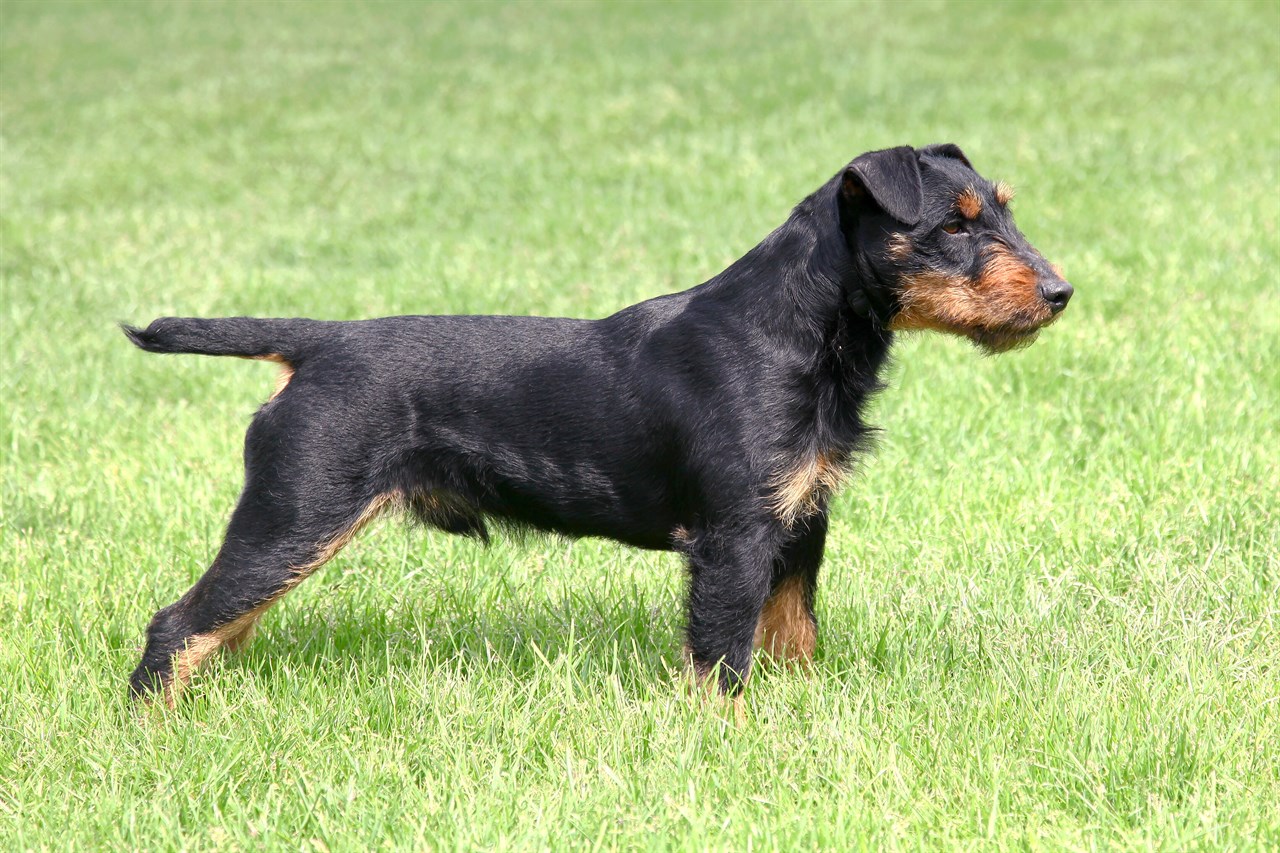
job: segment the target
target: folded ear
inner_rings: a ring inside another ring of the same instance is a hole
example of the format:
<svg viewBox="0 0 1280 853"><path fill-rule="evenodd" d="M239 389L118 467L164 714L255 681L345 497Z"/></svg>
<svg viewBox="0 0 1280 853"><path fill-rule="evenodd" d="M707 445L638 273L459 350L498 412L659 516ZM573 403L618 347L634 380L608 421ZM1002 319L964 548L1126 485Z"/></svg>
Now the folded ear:
<svg viewBox="0 0 1280 853"><path fill-rule="evenodd" d="M970 169L974 168L967 157L959 147L952 143L938 144L930 145L920 149L920 153L929 155L946 157L958 160Z"/></svg>
<svg viewBox="0 0 1280 853"><path fill-rule="evenodd" d="M922 202L922 188L917 153L909 145L862 154L848 165L842 177L841 191L845 201L855 208L873 203L896 220L908 225L914 225L919 221Z"/></svg>

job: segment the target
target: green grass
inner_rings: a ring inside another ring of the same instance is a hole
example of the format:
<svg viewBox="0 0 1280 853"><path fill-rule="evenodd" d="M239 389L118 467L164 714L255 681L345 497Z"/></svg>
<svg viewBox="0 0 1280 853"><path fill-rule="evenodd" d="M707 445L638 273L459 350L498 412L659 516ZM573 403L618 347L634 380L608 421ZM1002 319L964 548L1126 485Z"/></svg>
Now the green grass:
<svg viewBox="0 0 1280 853"><path fill-rule="evenodd" d="M1280 844L1280 17L1273 3L548 6L5 3L0 6L0 490L0 849L771 848L1247 849ZM956 140L984 173L1019 185L1019 224L1077 285L1069 313L1029 351L989 360L955 339L906 340L873 418L886 429L878 451L837 503L820 607L823 632L813 674L761 673L749 687L744 728L686 698L678 682L682 569L677 560L594 541L473 544L382 522L271 613L251 650L208 668L178 712L140 721L123 698L147 618L190 585L211 556L239 485L241 430L274 381L271 368L242 361L144 356L113 325L166 314L367 317L401 312L596 315L703 280L743 253L851 156L874 147Z"/></svg>

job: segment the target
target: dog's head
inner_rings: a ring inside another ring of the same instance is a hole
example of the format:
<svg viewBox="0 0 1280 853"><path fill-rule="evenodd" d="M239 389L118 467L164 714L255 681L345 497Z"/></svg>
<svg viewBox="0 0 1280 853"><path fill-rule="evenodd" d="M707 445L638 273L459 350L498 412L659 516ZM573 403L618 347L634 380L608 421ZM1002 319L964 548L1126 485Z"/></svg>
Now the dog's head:
<svg viewBox="0 0 1280 853"><path fill-rule="evenodd" d="M993 183L980 176L957 145L945 144L918 149L903 147L867 153L852 161L840 176L839 199L841 226L848 244L873 274L874 282L861 282L861 286L879 291L865 296L884 306L892 330L934 329L965 336L988 352L1003 352L1032 342L1040 329L1054 321L1067 304L1074 291L1056 268L1049 264L1016 227L1008 205L1013 193L1004 183Z"/></svg>

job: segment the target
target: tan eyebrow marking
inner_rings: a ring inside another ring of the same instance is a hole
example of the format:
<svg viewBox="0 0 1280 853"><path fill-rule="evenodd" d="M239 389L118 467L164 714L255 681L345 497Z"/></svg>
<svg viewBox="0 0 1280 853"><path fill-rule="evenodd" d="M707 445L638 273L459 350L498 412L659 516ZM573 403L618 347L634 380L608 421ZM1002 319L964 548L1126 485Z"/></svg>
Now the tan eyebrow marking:
<svg viewBox="0 0 1280 853"><path fill-rule="evenodd" d="M957 207L960 213L967 219L975 219L981 214L982 208L982 201L975 188L970 185L962 191L957 198Z"/></svg>
<svg viewBox="0 0 1280 853"><path fill-rule="evenodd" d="M998 181L995 185L995 197L997 202L1001 205L1007 205L1013 199L1015 192L1014 187L1003 181Z"/></svg>

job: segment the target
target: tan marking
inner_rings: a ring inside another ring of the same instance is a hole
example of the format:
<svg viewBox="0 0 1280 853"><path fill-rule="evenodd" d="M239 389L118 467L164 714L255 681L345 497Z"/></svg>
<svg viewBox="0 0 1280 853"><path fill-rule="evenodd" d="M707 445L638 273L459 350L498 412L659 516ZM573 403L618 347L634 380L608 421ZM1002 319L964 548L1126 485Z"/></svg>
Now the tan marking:
<svg viewBox="0 0 1280 853"><path fill-rule="evenodd" d="M164 689L164 700L169 707L174 707L180 695L196 671L223 646L232 646L233 650L238 649L252 632L255 624L262 614L275 600L275 598L205 634L195 635L187 638L184 649L174 654L172 662L172 675Z"/></svg>
<svg viewBox="0 0 1280 853"><path fill-rule="evenodd" d="M237 356L245 359L272 362L281 365L281 370L276 379L273 390L267 402L275 399L286 389L294 375L294 366L280 354L276 353L269 354L250 356Z"/></svg>
<svg viewBox="0 0 1280 853"><path fill-rule="evenodd" d="M782 472L773 482L772 510L777 518L788 528L797 520L809 516L818 511L821 500L839 489L845 474L843 461L826 451L819 451L803 460L792 469Z"/></svg>
<svg viewBox="0 0 1280 853"><path fill-rule="evenodd" d="M255 356L255 360L271 361L281 365L281 369L277 376L273 392L269 397L268 402L275 399L286 389L294 374L294 366L281 355L273 353L261 356Z"/></svg>
<svg viewBox="0 0 1280 853"><path fill-rule="evenodd" d="M994 188L994 193L997 203L1003 206L1008 204L1014 198L1015 192L1014 188L1009 184L1003 181L996 181Z"/></svg>
<svg viewBox="0 0 1280 853"><path fill-rule="evenodd" d="M243 650L251 641L255 635L260 616L277 600L273 599L267 604L253 610L254 618L242 627L234 634L229 634L224 641L224 646L229 652L237 653Z"/></svg>
<svg viewBox="0 0 1280 853"><path fill-rule="evenodd" d="M269 400L273 400L281 394L286 389L294 375L294 370L291 365L285 364L277 376L274 388Z"/></svg>
<svg viewBox="0 0 1280 853"><path fill-rule="evenodd" d="M1038 291L1038 276L1032 268L1003 246L996 246L992 250L979 278L978 287L989 294L994 302L1016 306L1019 311L1031 310L1032 314L1049 313L1039 305L1042 301Z"/></svg>
<svg viewBox="0 0 1280 853"><path fill-rule="evenodd" d="M886 245L886 253L891 259L898 260L904 260L912 255L914 248L913 244L908 235L899 232L890 237Z"/></svg>
<svg viewBox="0 0 1280 853"><path fill-rule="evenodd" d="M671 541L678 547L686 547L690 545L692 540L692 536L688 529L682 525L676 525L671 532Z"/></svg>
<svg viewBox="0 0 1280 853"><path fill-rule="evenodd" d="M937 272L927 272L903 278L899 298L902 308L890 324L895 331L935 330L967 336L991 351L1004 351L1030 341L1035 331L1053 321L1055 317L1038 293L1036 272L1006 249L997 245L976 280Z"/></svg>
<svg viewBox="0 0 1280 853"><path fill-rule="evenodd" d="M971 220L975 219L982 213L982 200L975 187L969 186L962 191L957 198L957 208L964 217Z"/></svg>
<svg viewBox="0 0 1280 853"><path fill-rule="evenodd" d="M962 276L954 276L931 271L927 271L903 277L899 295L901 307L890 323L890 328L895 331L909 331L930 330L962 332L960 328L973 312L970 304L975 298L968 293L975 287L975 282Z"/></svg>
<svg viewBox="0 0 1280 853"><path fill-rule="evenodd" d="M388 492L375 497L351 526L345 531L320 547L316 559L292 569L293 574L283 587L269 599L253 609L206 633L188 637L184 648L172 657L172 674L164 689L164 700L171 708L196 671L214 654L224 646L234 651L243 647L251 637L262 614L313 572L333 557L366 525L388 506L402 499L400 492Z"/></svg>
<svg viewBox="0 0 1280 853"><path fill-rule="evenodd" d="M178 695L197 669L222 646L222 639L215 634L193 636L187 639L184 649L174 655L172 663L173 673L166 695L166 700L172 707Z"/></svg>
<svg viewBox="0 0 1280 853"><path fill-rule="evenodd" d="M816 648L816 625L809 611L805 582L802 578L792 577L783 581L772 594L762 610L755 633L754 645L775 660L793 663L806 663L811 660Z"/></svg>
<svg viewBox="0 0 1280 853"><path fill-rule="evenodd" d="M377 517L383 510L404 500L400 491L394 491L381 494L374 498L353 524L340 534L321 547L316 558L309 562L300 566L293 567L293 578L281 592L277 594L277 598L295 587L331 559L357 535L366 525Z"/></svg>

